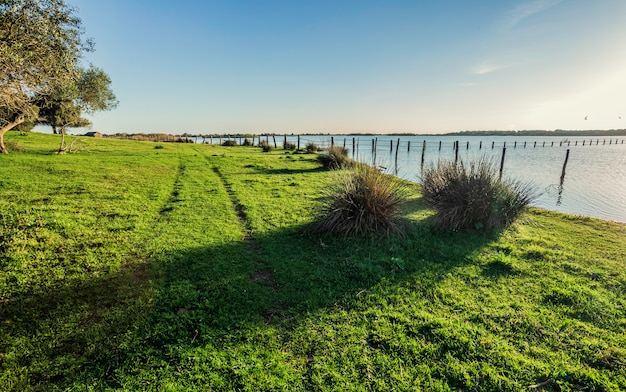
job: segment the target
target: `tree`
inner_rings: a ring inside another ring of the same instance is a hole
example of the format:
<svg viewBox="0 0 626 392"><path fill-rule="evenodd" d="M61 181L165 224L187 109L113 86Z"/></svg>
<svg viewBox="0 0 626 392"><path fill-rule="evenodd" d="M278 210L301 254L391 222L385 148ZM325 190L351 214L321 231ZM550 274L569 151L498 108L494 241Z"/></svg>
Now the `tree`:
<svg viewBox="0 0 626 392"><path fill-rule="evenodd" d="M118 102L110 87L111 81L108 75L100 69L92 66L86 70L82 70L78 81L59 87L49 96L39 96L34 100L39 108L38 124L51 125L54 134L60 133L62 137L59 153L65 152L65 128L84 127L92 125L90 121L82 117L83 113L91 113L113 109L117 106Z"/></svg>
<svg viewBox="0 0 626 392"><path fill-rule="evenodd" d="M83 52L92 50L92 44L89 40L83 41L81 20L73 15L74 9L65 4L63 0L0 0L0 153L9 153L3 141L5 133L30 118L36 117L33 102L35 97L51 97L54 91L79 79L80 71L78 64Z"/></svg>

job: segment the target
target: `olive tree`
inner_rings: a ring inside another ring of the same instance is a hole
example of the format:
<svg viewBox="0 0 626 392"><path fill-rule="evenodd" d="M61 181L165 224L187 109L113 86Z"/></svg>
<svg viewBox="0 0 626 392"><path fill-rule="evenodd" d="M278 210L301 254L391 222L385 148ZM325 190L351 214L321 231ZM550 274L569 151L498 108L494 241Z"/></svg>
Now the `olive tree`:
<svg viewBox="0 0 626 392"><path fill-rule="evenodd" d="M63 0L0 0L0 154L9 152L4 143L4 135L10 130L27 120L36 116L34 100L53 96L54 91L79 80L80 74L79 61L83 53L92 49L92 42L82 39L83 32L81 20L74 15L74 9L65 4Z"/></svg>
<svg viewBox="0 0 626 392"><path fill-rule="evenodd" d="M62 138L59 152L63 153L66 149L65 142L65 128L86 127L91 125L90 121L81 116L85 113L89 114L100 111L110 110L117 106L117 100L110 87L111 81L108 75L101 69L92 66L85 70L81 70L78 80L56 88L50 96L36 96L35 103L40 110L36 123L51 126L54 134L61 134Z"/></svg>

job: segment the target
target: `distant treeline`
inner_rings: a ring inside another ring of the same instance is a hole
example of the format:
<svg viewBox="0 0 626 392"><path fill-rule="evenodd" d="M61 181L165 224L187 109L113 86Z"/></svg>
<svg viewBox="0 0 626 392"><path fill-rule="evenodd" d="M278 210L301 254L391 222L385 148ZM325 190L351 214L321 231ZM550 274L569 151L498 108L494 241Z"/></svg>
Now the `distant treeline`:
<svg viewBox="0 0 626 392"><path fill-rule="evenodd" d="M626 129L617 129L615 130L552 130L554 131L540 130L502 131L495 130L487 131L463 131L443 134L421 133L392 133L387 135L404 136L544 136L577 137L589 136L598 137L626 136ZM153 141L160 142L194 142L201 138L204 142L212 139L246 138L258 137L259 134L246 133L218 134L197 134L185 133L176 135L161 133L147 133L149 134L137 133L132 134L124 133L109 134L103 137L133 140ZM375 136L382 134L370 133L344 133L340 135L351 136ZM294 136L298 134L294 133L280 133L264 132L259 135L279 136L286 135ZM306 133L301 136L333 136L333 134L327 133Z"/></svg>
<svg viewBox="0 0 626 392"><path fill-rule="evenodd" d="M503 131L464 131L444 134L448 136L575 136L573 137L582 136L626 136L626 129L606 130L557 130L552 131L540 130Z"/></svg>

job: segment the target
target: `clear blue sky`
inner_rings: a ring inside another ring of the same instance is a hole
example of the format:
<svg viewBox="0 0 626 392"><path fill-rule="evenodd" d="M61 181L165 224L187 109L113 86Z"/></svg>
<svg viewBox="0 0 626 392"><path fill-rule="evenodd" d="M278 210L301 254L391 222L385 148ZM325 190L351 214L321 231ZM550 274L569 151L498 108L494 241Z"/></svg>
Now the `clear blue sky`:
<svg viewBox="0 0 626 392"><path fill-rule="evenodd" d="M466 130L582 129L626 128L626 0L458 0L422 1L318 0L314 1L160 0L68 0L77 10L88 37L95 39L96 51L85 58L109 74L120 105L116 110L92 116L93 130L106 133L125 132L211 133L226 132L379 132L439 133Z"/></svg>

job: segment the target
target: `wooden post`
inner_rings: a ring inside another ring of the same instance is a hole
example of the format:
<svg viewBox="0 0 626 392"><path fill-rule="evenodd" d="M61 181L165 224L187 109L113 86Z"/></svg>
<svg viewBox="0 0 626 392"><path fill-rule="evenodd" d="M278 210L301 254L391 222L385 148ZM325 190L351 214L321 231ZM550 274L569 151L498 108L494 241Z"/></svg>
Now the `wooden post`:
<svg viewBox="0 0 626 392"><path fill-rule="evenodd" d="M331 136L331 147L334 147L334 137Z"/></svg>
<svg viewBox="0 0 626 392"><path fill-rule="evenodd" d="M297 147L298 151L300 148L300 144L301 146L300 141L300 135L298 135L297 138Z"/></svg>
<svg viewBox="0 0 626 392"><path fill-rule="evenodd" d="M469 140L466 145L466 150L469 150L469 144L470 146Z"/></svg>
<svg viewBox="0 0 626 392"><path fill-rule="evenodd" d="M410 145L411 143L409 139L407 147L407 152L410 152Z"/></svg>
<svg viewBox="0 0 626 392"><path fill-rule="evenodd" d="M372 148L372 153L376 152L375 151L375 141L376 140L372 139L372 146L371 150Z"/></svg>
<svg viewBox="0 0 626 392"><path fill-rule="evenodd" d="M563 165L561 177L561 181L562 183L565 176L566 172L566 167L568 162L570 151L570 149L567 149L566 154L565 160Z"/></svg>
<svg viewBox="0 0 626 392"><path fill-rule="evenodd" d="M482 141L480 141L479 146L479 150L483 149L482 148Z"/></svg>
<svg viewBox="0 0 626 392"><path fill-rule="evenodd" d="M439 141L439 151L441 151L442 143L443 142Z"/></svg>
<svg viewBox="0 0 626 392"><path fill-rule="evenodd" d="M492 141L492 149L493 149L495 145L495 141Z"/></svg>
<svg viewBox="0 0 626 392"><path fill-rule="evenodd" d="M455 141L455 164L457 164L458 160L459 144L459 142L457 141Z"/></svg>
<svg viewBox="0 0 626 392"><path fill-rule="evenodd" d="M501 179L503 173L503 169L505 157L506 151L506 147L503 147L502 155L501 160L500 171L499 173Z"/></svg>
<svg viewBox="0 0 626 392"><path fill-rule="evenodd" d="M396 177L398 174L398 154L399 150L400 138L398 138L397 141L395 156L395 171Z"/></svg>
<svg viewBox="0 0 626 392"><path fill-rule="evenodd" d="M356 156L355 143L355 139L353 136L352 141L352 146L353 156L357 157Z"/></svg>
<svg viewBox="0 0 626 392"><path fill-rule="evenodd" d="M514 150L516 148L517 142L516 140L514 143Z"/></svg>
<svg viewBox="0 0 626 392"><path fill-rule="evenodd" d="M276 139L274 133L272 136L274 144L274 147L277 148L277 144Z"/></svg>
<svg viewBox="0 0 626 392"><path fill-rule="evenodd" d="M545 142L544 140L542 147L545 147Z"/></svg>
<svg viewBox="0 0 626 392"><path fill-rule="evenodd" d="M390 140L390 153L394 152L393 151L393 140Z"/></svg>
<svg viewBox="0 0 626 392"><path fill-rule="evenodd" d="M423 143L421 159L421 168L423 168L425 160L426 141L427 140L424 140Z"/></svg>
<svg viewBox="0 0 626 392"><path fill-rule="evenodd" d="M346 138L344 138L343 143L343 148L345 151L346 145Z"/></svg>

